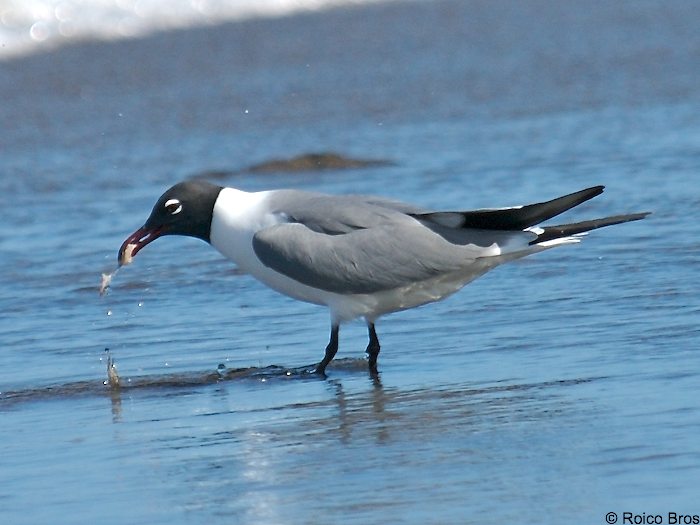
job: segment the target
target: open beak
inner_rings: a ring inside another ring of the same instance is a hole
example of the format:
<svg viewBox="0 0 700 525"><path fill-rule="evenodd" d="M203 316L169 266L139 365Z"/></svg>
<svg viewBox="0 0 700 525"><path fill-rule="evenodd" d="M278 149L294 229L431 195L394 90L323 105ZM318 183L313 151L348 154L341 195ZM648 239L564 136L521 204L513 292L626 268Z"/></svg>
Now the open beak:
<svg viewBox="0 0 700 525"><path fill-rule="evenodd" d="M144 247L155 240L163 234L163 227L150 228L143 226L137 230L124 241L119 250L118 255L118 262L119 266L129 264L134 256Z"/></svg>

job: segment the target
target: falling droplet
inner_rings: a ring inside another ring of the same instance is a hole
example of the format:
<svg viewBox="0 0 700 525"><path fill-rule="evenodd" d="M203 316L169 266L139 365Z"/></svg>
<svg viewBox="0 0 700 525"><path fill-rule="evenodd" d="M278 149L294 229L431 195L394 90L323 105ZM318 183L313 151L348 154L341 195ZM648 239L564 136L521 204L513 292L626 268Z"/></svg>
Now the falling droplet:
<svg viewBox="0 0 700 525"><path fill-rule="evenodd" d="M101 281L99 291L100 296L104 296L107 292L109 287L110 287L112 278L115 276L119 268L117 268L110 272L101 274Z"/></svg>
<svg viewBox="0 0 700 525"><path fill-rule="evenodd" d="M109 348L105 348L105 352L107 356L107 381L104 382L105 385L108 385L113 388L119 388L120 382L120 378L117 371L116 365L114 361L109 352Z"/></svg>

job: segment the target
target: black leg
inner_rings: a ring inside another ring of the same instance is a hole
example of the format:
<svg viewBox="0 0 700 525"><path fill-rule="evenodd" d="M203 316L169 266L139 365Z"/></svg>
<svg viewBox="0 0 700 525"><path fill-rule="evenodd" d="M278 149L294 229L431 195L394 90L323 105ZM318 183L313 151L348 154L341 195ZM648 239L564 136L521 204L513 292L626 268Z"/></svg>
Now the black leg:
<svg viewBox="0 0 700 525"><path fill-rule="evenodd" d="M333 324L331 328L330 340L325 350L325 355L321 362L316 367L315 372L321 375L325 375L326 366L330 363L336 354L338 349L339 339L339 324Z"/></svg>
<svg viewBox="0 0 700 525"><path fill-rule="evenodd" d="M378 372L377 371L377 359L380 352L380 346L378 338L376 332L374 323L368 321L369 342L366 351L369 357L369 370L374 373Z"/></svg>

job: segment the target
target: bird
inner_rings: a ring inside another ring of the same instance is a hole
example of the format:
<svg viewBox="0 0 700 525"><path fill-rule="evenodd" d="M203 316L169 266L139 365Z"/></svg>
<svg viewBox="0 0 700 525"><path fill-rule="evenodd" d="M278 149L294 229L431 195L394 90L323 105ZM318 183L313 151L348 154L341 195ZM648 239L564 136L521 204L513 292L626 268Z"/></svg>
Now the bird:
<svg viewBox="0 0 700 525"><path fill-rule="evenodd" d="M340 324L362 317L367 325L369 340L366 350L369 372L376 374L380 345L375 326L377 319L384 315L438 301L450 296L475 279L501 264L558 246L578 243L586 232L603 227L643 219L649 212L625 214L559 225L540 224L601 194L605 186L595 186L543 202L520 206L459 211L437 211L377 196L327 194L291 189L281 189L251 192L194 179L176 183L159 197L145 223L124 241L118 252L119 267L129 263L141 249L160 237L170 235L190 236L205 241L245 272L276 291L298 300L328 307L330 314L330 337L322 359L311 371L325 377L327 367L338 351Z"/></svg>

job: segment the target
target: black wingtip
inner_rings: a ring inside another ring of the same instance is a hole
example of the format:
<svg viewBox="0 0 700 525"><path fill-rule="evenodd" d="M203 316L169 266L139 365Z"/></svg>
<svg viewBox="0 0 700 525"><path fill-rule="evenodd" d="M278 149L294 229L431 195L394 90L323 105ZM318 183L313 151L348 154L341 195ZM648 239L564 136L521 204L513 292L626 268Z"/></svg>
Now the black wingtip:
<svg viewBox="0 0 700 525"><path fill-rule="evenodd" d="M601 194L604 192L605 186L601 185L597 185L560 197L541 204L548 204L559 203L569 205L569 209L576 206Z"/></svg>
<svg viewBox="0 0 700 525"><path fill-rule="evenodd" d="M478 210L462 213L463 219L462 227L477 228L495 230L521 230L539 224L581 204L603 193L605 186L597 185L547 201L514 208L508 208L500 210Z"/></svg>
<svg viewBox="0 0 700 525"><path fill-rule="evenodd" d="M653 212L642 212L630 214L620 215L590 220L576 223L544 227L543 232L529 244L533 245L560 238L567 237L600 228L644 219Z"/></svg>
<svg viewBox="0 0 700 525"><path fill-rule="evenodd" d="M547 201L523 206L497 209L486 209L458 212L440 212L409 214L416 218L451 228L470 228L491 230L517 231L531 227L550 219L599 195L604 191L604 185L597 185Z"/></svg>

